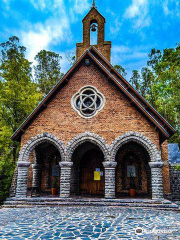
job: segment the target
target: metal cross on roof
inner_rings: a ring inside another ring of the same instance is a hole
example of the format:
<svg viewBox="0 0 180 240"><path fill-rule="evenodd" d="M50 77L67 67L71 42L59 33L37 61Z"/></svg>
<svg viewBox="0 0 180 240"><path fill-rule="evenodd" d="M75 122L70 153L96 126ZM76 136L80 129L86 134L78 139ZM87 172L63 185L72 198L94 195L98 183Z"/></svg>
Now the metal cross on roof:
<svg viewBox="0 0 180 240"><path fill-rule="evenodd" d="M92 8L93 7L95 7L96 9L95 0L93 0Z"/></svg>

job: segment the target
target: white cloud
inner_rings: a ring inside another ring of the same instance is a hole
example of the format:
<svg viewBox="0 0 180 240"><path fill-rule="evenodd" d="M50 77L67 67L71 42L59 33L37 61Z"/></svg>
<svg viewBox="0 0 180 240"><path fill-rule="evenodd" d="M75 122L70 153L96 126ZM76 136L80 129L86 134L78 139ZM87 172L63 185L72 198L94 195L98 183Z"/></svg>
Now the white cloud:
<svg viewBox="0 0 180 240"><path fill-rule="evenodd" d="M41 50L46 49L46 50L50 50L51 46L56 45L54 44L59 44L62 42L67 42L71 40L71 35L70 24L68 16L66 13L66 10L64 4L62 0L55 0L50 3L54 2L53 3L51 7L49 4L49 1L39 0L36 2L33 1L35 0L31 0L31 3L33 3L35 8L39 8L40 11L44 8L48 9L47 8L53 12L53 17L49 17L44 23L26 24L26 30L21 31L21 34L22 44L27 47L27 58L32 62L34 62L34 58L37 53Z"/></svg>
<svg viewBox="0 0 180 240"><path fill-rule="evenodd" d="M70 8L69 10L70 14L71 22L75 22L79 20L78 15L82 15L86 13L87 13L90 8L90 4L88 2L90 1L86 0L68 0L70 4Z"/></svg>
<svg viewBox="0 0 180 240"><path fill-rule="evenodd" d="M83 14L85 11L89 10L90 6L88 2L88 0L74 0L76 1L72 0L76 3L74 3L74 7L73 8L75 13L78 14Z"/></svg>
<svg viewBox="0 0 180 240"><path fill-rule="evenodd" d="M113 34L114 37L116 37L116 36L119 31L122 24L119 20L119 18L116 18L114 22L113 20L113 25L110 26L110 33Z"/></svg>
<svg viewBox="0 0 180 240"><path fill-rule="evenodd" d="M147 52L149 52L149 47L147 46L139 46L133 47L131 48L127 46L121 45L119 46L117 45L112 47L112 64L119 64L126 68L127 75L127 79L129 79L131 76L132 70L137 69L135 70L139 70L143 67L141 66L145 66L148 59L148 55Z"/></svg>
<svg viewBox="0 0 180 240"><path fill-rule="evenodd" d="M137 28L142 28L150 25L151 21L150 17L148 16L149 8L149 4L148 0L132 0L132 4L127 8L125 12L124 17L128 19L134 19L134 27Z"/></svg>
<svg viewBox="0 0 180 240"><path fill-rule="evenodd" d="M172 17L180 17L180 13L179 8L180 10L180 5L179 1L175 0L163 0L162 5L163 10L165 15L168 16L170 15Z"/></svg>
<svg viewBox="0 0 180 240"><path fill-rule="evenodd" d="M2 6L5 11L8 11L10 8L10 4L11 0L3 0L3 2ZM4 13L3 14L4 16Z"/></svg>
<svg viewBox="0 0 180 240"><path fill-rule="evenodd" d="M167 0L168 1L164 1L162 5L165 15L169 15L171 13L168 7L168 5L169 1Z"/></svg>
<svg viewBox="0 0 180 240"><path fill-rule="evenodd" d="M126 17L131 18L133 18L142 14L141 10L142 12L142 10L146 10L148 4L148 0L132 0L132 3L126 11L125 13Z"/></svg>
<svg viewBox="0 0 180 240"><path fill-rule="evenodd" d="M34 62L34 58L37 53L42 49L51 50L52 45L61 44L61 42L66 42L71 41L73 37L71 32L70 25L74 20L72 15L82 14L91 7L89 5L87 0L68 0L70 4L70 9L68 13L63 0L54 0L50 1L44 0L30 0L30 2L35 9L39 11L47 11L52 12L53 16L54 17L50 17L43 23L27 24L26 30L21 31L22 44L27 47L27 58L32 62ZM65 60L62 64L67 65Z"/></svg>

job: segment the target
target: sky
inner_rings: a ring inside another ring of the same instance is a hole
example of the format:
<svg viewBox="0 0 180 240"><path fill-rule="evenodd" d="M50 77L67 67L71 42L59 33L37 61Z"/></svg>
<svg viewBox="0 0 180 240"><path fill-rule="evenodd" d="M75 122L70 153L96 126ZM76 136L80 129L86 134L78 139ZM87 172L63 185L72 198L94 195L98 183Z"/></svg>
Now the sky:
<svg viewBox="0 0 180 240"><path fill-rule="evenodd" d="M152 48L163 49L173 47L180 41L180 0L96 0L96 5L99 11L106 19L105 40L112 41L112 64L119 64L123 66L128 74L127 81L130 77L133 69L139 70L146 65L148 58L148 54ZM27 48L26 57L32 62L34 62L34 57L39 51L44 49L58 53L62 56L61 65L64 73L68 70L70 66L66 55L76 53L76 42L82 42L82 19L88 12L92 5L92 0L0 0L0 10L1 14L0 23L0 43L7 41L9 37L16 36L20 39L20 43Z"/></svg>

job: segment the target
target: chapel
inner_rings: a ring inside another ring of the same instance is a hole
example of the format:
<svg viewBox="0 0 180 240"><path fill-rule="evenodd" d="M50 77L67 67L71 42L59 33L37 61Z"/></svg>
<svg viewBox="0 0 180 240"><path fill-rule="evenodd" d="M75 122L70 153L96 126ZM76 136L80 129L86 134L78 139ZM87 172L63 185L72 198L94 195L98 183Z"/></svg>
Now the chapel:
<svg viewBox="0 0 180 240"><path fill-rule="evenodd" d="M51 195L52 184L56 184L58 189L57 198L83 197L118 198L129 197L129 190L132 184L136 191L136 198L149 198L155 200L161 200L171 195L168 153L168 140L175 132L174 128L136 91L125 78L120 75L111 64L111 41L105 41L105 25L106 21L93 2L91 9L83 19L83 41L76 44L76 62L42 101L27 118L12 136L12 140L20 142L21 147L10 193L13 198L27 198L36 193L38 197Z"/></svg>

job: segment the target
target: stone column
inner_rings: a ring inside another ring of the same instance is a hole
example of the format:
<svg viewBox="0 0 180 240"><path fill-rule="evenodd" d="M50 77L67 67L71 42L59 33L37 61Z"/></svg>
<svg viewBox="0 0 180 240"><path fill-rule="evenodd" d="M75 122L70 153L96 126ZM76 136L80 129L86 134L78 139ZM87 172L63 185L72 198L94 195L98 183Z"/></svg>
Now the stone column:
<svg viewBox="0 0 180 240"><path fill-rule="evenodd" d="M70 196L70 190L71 174L71 169L73 165L73 162L59 162L59 164L61 168L60 185L60 197L63 198L69 198Z"/></svg>
<svg viewBox="0 0 180 240"><path fill-rule="evenodd" d="M22 198L27 197L27 185L28 173L28 169L30 165L30 163L28 162L19 162L17 163L18 169L17 185L16 192L16 198Z"/></svg>
<svg viewBox="0 0 180 240"><path fill-rule="evenodd" d="M103 164L105 171L105 198L115 198L115 170L117 163L115 162L103 162Z"/></svg>
<svg viewBox="0 0 180 240"><path fill-rule="evenodd" d="M164 163L162 162L150 162L149 165L151 169L151 174L152 196L152 200L160 200L160 201L164 199L163 188L163 181L162 170Z"/></svg>
<svg viewBox="0 0 180 240"><path fill-rule="evenodd" d="M33 172L33 176L32 187L40 188L41 176L41 171L42 165L38 164L33 164L32 166Z"/></svg>

